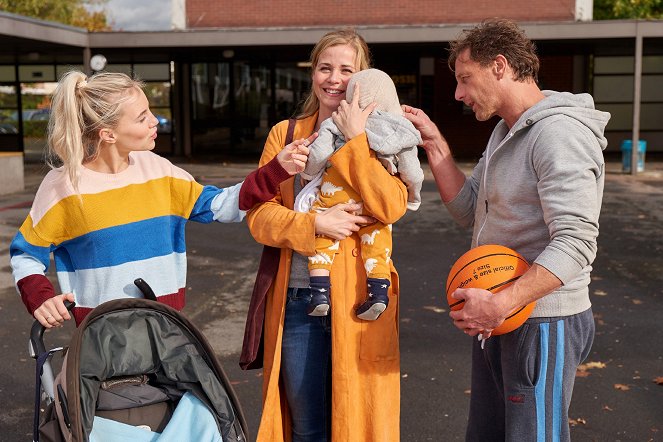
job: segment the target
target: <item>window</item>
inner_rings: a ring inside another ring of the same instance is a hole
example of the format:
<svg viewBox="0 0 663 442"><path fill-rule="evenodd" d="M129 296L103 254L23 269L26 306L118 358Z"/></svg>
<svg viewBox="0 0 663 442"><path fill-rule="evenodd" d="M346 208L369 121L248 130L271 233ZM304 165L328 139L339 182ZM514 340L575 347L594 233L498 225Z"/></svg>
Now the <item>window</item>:
<svg viewBox="0 0 663 442"><path fill-rule="evenodd" d="M597 108L611 113L612 117L606 129L608 131L631 131L633 126L634 56L606 57L594 57L594 67L593 94ZM641 92L641 113L640 130L645 131L663 131L663 121L660 117L663 113L663 88L659 85L663 84L663 56L643 56L643 62Z"/></svg>

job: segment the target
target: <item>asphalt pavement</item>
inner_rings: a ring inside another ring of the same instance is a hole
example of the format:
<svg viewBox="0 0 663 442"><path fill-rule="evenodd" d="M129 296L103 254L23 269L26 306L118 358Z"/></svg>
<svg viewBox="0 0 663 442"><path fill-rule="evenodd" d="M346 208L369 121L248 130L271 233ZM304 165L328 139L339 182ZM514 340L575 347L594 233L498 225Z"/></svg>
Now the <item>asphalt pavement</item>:
<svg viewBox="0 0 663 442"><path fill-rule="evenodd" d="M597 332L592 352L578 374L570 414L573 441L663 441L663 345L659 334L663 318L663 162L647 161L646 170L635 177L621 172L621 163L617 159L608 163L597 258L590 287ZM394 227L394 261L399 271L402 285L400 328L402 364L401 441L463 441L469 398L470 338L457 331L450 322L443 288L450 266L469 246L471 233L456 226L442 205L427 169L420 210L407 213ZM237 367L245 316L261 249L252 239L244 223L231 225L188 223L187 236L189 265L187 305L183 312L200 328L214 346L241 402L253 441L259 424L262 379L260 370L243 372ZM46 170L41 165L26 166L26 191L0 196L0 343L3 353L0 395L3 411L0 415L0 440L10 442L31 440L34 387L34 361L27 356L28 333L32 322L14 288L8 261L9 243L29 209L35 190ZM205 184L229 185L240 181L256 164L176 162ZM45 336L48 345L66 345L73 328L69 325Z"/></svg>

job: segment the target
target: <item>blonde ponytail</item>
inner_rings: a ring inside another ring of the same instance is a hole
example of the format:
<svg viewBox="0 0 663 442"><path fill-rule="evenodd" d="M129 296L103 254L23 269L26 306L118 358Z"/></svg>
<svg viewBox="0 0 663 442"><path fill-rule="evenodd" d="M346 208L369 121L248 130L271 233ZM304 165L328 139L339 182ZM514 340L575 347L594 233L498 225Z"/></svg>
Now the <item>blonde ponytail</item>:
<svg viewBox="0 0 663 442"><path fill-rule="evenodd" d="M66 74L60 81L53 95L51 106L51 114L48 125L48 155L47 159L51 167L62 165L75 189L77 189L80 175L80 168L83 162L84 150L82 140L83 134L78 102L76 91L78 83L85 80L85 74L73 71Z"/></svg>

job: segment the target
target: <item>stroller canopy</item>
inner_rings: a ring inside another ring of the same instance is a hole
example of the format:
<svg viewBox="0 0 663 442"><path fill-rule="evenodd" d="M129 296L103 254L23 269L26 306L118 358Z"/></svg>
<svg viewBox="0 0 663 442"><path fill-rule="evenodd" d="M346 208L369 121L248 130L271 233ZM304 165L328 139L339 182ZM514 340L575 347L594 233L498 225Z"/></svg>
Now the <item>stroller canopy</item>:
<svg viewBox="0 0 663 442"><path fill-rule="evenodd" d="M66 364L66 386L73 440L87 440L92 427L99 390L103 381L124 376L149 375L151 384L160 387L170 396L180 398L185 392L190 392L207 405L217 421L218 429L224 441L246 441L246 424L236 397L210 345L201 333L180 313L165 305L141 299L119 299L102 304L91 312L81 324L72 338Z"/></svg>

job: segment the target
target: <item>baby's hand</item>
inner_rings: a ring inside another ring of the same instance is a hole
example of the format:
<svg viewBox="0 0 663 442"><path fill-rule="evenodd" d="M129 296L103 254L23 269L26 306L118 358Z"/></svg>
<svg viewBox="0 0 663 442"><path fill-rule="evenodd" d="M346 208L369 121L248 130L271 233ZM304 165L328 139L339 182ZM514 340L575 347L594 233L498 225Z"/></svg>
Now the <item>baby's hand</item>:
<svg viewBox="0 0 663 442"><path fill-rule="evenodd" d="M277 156L277 159L281 165L290 175L294 175L303 171L305 167L308 158L309 150L308 146L317 138L318 133L316 132L306 139L299 139L294 141L283 148Z"/></svg>

